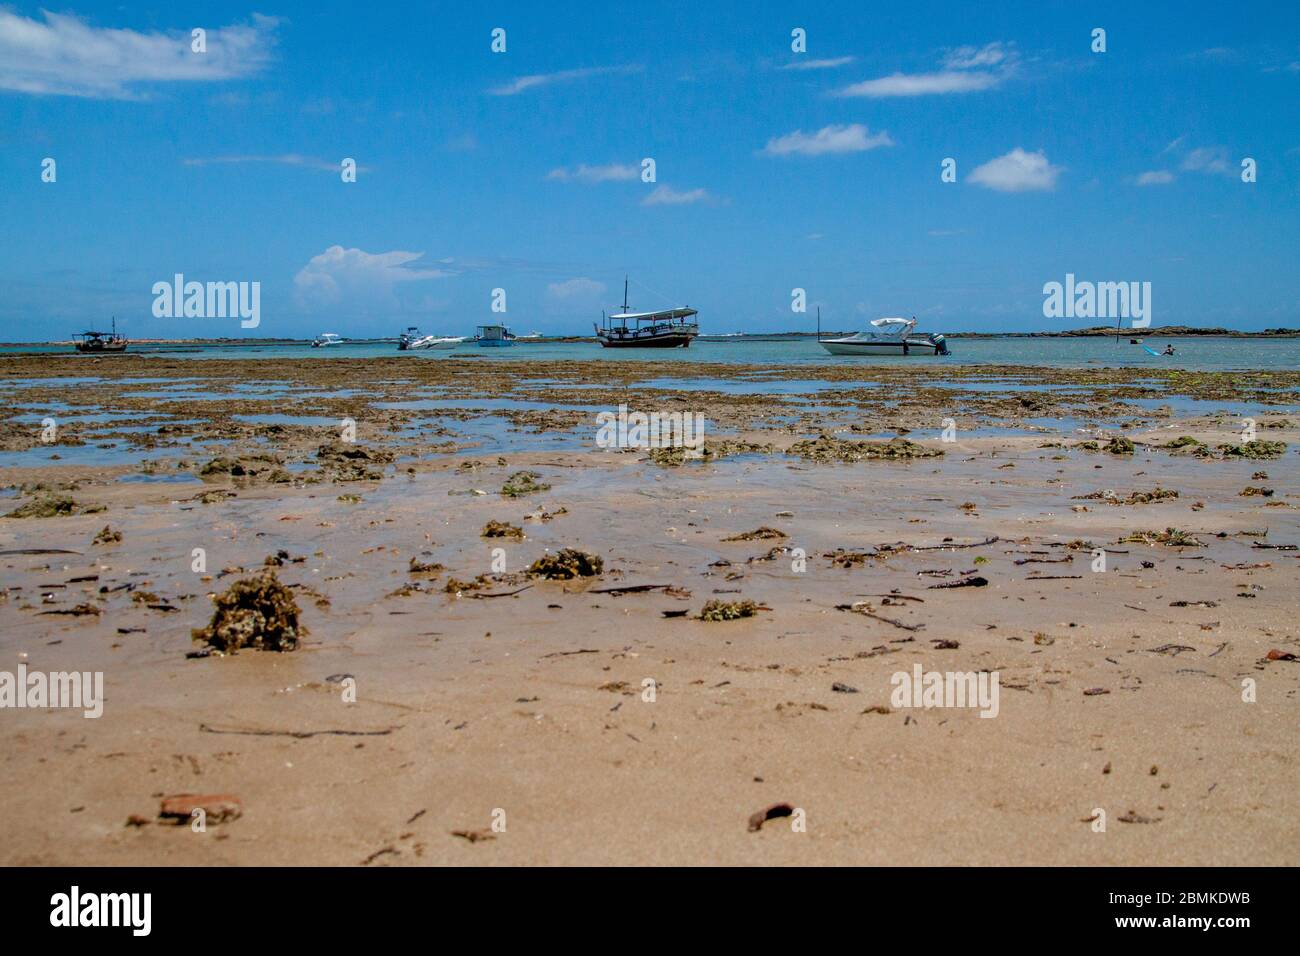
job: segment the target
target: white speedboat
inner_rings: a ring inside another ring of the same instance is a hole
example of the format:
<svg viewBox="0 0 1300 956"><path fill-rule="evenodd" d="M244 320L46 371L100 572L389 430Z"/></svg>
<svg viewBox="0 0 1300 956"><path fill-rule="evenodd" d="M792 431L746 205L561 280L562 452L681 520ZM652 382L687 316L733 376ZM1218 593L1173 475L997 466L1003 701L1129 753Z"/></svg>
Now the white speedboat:
<svg viewBox="0 0 1300 956"><path fill-rule="evenodd" d="M314 348L318 348L343 344L344 340L338 335L334 333L326 332L319 335L312 341L311 346Z"/></svg>
<svg viewBox="0 0 1300 956"><path fill-rule="evenodd" d="M428 349L443 350L453 349L464 341L464 337L425 335L416 327L412 326L407 328L398 338L398 350L424 350Z"/></svg>
<svg viewBox="0 0 1300 956"><path fill-rule="evenodd" d="M405 350L450 350L455 348L464 341L463 337L449 337L426 335L414 339L405 346Z"/></svg>
<svg viewBox="0 0 1300 956"><path fill-rule="evenodd" d="M871 323L872 328L846 337L827 339L819 339L819 343L832 355L950 355L944 335L940 334L914 334L915 318L909 320L896 317L888 317L875 320Z"/></svg>

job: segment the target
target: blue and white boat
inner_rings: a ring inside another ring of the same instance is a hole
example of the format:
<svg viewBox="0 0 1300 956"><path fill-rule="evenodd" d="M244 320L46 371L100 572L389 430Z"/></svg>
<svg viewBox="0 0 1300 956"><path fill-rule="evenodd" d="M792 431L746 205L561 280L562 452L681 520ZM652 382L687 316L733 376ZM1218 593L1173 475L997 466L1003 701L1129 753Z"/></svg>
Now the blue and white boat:
<svg viewBox="0 0 1300 956"><path fill-rule="evenodd" d="M475 340L479 346L488 347L502 347L515 345L515 336L504 325L485 325L477 327L477 332Z"/></svg>

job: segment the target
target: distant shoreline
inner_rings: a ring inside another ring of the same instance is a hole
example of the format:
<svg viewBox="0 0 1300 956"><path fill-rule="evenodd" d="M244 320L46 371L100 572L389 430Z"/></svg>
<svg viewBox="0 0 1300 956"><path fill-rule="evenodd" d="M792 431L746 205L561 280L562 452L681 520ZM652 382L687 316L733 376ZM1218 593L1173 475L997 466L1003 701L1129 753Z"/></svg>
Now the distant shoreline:
<svg viewBox="0 0 1300 956"><path fill-rule="evenodd" d="M1081 337L1162 338L1201 337L1254 338L1300 338L1300 328L1279 328L1256 331L1245 331L1216 327L1192 327L1179 325L1138 329L1119 329L1101 326L1058 331L1010 332L958 332L944 333L948 338L958 339L1077 338ZM311 339L238 337L234 338L147 338L129 339L132 345L154 345L252 347L309 345ZM702 334L699 338L709 341L729 339L746 340L815 339L819 333L800 331L730 334ZM516 344L525 345L539 342L568 343L596 342L595 337L557 335L531 339L516 339ZM48 347L74 344L70 339L44 342L0 342L0 348ZM344 338L346 344L359 345L396 343L396 337ZM854 332L823 330L820 334L824 337L850 335Z"/></svg>

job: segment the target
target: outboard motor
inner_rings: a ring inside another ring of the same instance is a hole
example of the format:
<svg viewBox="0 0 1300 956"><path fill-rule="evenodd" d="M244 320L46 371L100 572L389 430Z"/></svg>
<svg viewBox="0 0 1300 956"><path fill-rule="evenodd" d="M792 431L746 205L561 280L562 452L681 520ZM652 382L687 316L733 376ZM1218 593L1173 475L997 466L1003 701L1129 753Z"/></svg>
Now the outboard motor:
<svg viewBox="0 0 1300 956"><path fill-rule="evenodd" d="M951 355L947 346L945 336L941 334L935 334L931 333L928 337L931 342L936 346L936 355L945 356Z"/></svg>

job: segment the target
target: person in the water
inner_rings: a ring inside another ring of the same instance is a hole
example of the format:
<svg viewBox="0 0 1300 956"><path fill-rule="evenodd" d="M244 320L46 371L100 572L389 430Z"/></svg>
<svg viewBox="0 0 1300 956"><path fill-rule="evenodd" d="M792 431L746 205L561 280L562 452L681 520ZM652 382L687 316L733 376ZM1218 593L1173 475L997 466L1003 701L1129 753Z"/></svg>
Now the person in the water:
<svg viewBox="0 0 1300 956"><path fill-rule="evenodd" d="M1172 344L1167 344L1164 350L1161 354L1164 356L1172 356L1175 354L1175 350Z"/></svg>

